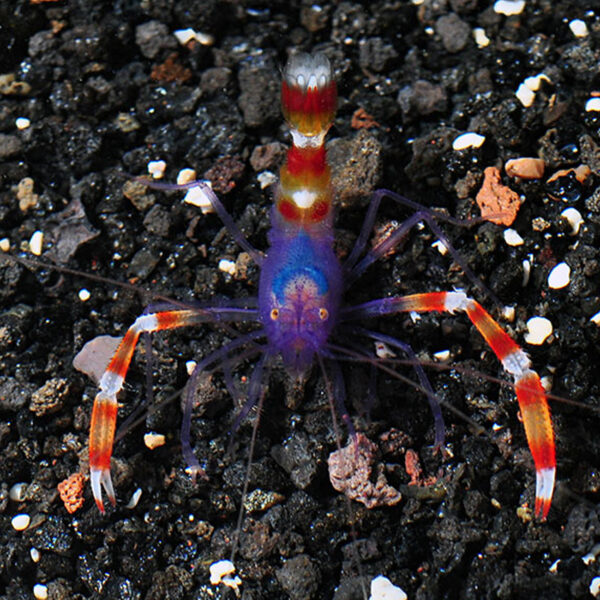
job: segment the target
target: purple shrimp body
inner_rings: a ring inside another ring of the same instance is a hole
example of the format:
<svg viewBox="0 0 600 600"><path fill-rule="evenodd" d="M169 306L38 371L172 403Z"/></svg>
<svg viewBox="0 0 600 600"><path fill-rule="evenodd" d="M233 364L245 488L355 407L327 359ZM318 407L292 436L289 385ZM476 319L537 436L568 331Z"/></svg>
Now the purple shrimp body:
<svg viewBox="0 0 600 600"><path fill-rule="evenodd" d="M286 231L272 230L270 236L271 246L264 261L259 286L259 304L260 316L273 349L280 352L287 368L295 375L305 371L312 362L314 354L323 348L337 319L342 289L340 264L333 251L330 236L322 238L310 237L303 229L290 235Z"/></svg>
<svg viewBox="0 0 600 600"><path fill-rule="evenodd" d="M286 68L282 90L283 111L292 133L293 144L280 174L280 184L273 209L272 228L269 235L270 247L263 263L259 287L259 312L271 347L282 355L286 367L297 376L309 367L315 354L323 349L337 320L342 290L341 266L333 251L332 214L332 197L329 168L324 147L325 135L331 124L335 110L336 92L329 62L324 55L298 54L291 59Z"/></svg>

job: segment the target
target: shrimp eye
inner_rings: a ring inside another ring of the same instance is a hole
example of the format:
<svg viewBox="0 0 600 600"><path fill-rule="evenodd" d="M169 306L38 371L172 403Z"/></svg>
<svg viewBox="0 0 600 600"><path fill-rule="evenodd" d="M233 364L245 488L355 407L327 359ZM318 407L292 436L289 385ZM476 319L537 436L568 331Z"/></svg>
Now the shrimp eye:
<svg viewBox="0 0 600 600"><path fill-rule="evenodd" d="M276 320L279 318L279 309L275 308L271 310L270 314L270 318L275 321Z"/></svg>
<svg viewBox="0 0 600 600"><path fill-rule="evenodd" d="M320 308L319 311L319 318L323 321L327 320L329 316L329 313L327 309L325 308Z"/></svg>

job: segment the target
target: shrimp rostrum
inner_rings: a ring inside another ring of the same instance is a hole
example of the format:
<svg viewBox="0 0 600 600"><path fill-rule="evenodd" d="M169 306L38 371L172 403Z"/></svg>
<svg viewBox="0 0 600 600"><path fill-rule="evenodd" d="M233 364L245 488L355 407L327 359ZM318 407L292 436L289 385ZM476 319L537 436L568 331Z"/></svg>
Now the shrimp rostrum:
<svg viewBox="0 0 600 600"><path fill-rule="evenodd" d="M99 382L99 390L94 401L90 437L90 466L92 491L98 507L103 513L102 487L113 505L116 501L109 470L117 415L117 401L140 334L206 323L258 322L259 330L241 335L197 364L191 382L204 370L226 363L235 352L261 355L248 385L248 396L237 423L263 398L269 367L279 355L291 376L300 376L316 361L329 385L331 400L349 423L344 406L344 388L336 358L342 358L335 336L363 334L373 341L385 341L409 355L434 415L436 447L443 445L444 429L440 407L422 368L407 343L358 327L362 319L409 312L465 313L512 377L536 473L535 515L545 520L550 507L555 482L555 453L552 424L545 391L526 354L478 302L459 291L437 291L378 299L352 306L343 305L344 290L372 264L405 238L410 227L425 220L436 234L441 235L431 212L420 209L386 239L368 251L364 251L380 202L384 196L406 204L406 200L384 189L375 193L355 246L342 265L333 249L333 193L324 140L335 115L337 95L329 60L322 54L297 54L290 59L284 71L281 97L284 116L290 128L293 142L280 173L280 181L272 209L268 251L263 255L246 240L209 186L195 181L238 243L251 255L261 269L256 308L231 306L197 309L176 307L143 314L130 326ZM204 474L190 446L190 425L194 391L186 393L182 430L183 455L193 473Z"/></svg>

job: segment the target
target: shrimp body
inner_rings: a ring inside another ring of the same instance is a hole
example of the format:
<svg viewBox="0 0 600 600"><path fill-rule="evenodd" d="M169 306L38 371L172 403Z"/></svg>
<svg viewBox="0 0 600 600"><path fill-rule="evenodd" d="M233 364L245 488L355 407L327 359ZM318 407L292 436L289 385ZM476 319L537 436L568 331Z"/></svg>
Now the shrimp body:
<svg viewBox="0 0 600 600"><path fill-rule="evenodd" d="M329 62L324 55L298 54L291 58L285 70L282 91L283 112L291 130L293 145L289 150L287 160L280 172L280 180L272 216L272 228L269 234L270 247L263 263L259 285L259 304L261 317L269 343L275 351L280 353L290 373L299 375L311 365L315 354L323 350L338 318L342 289L342 268L333 250L331 177L323 141L335 114L336 90Z"/></svg>
<svg viewBox="0 0 600 600"><path fill-rule="evenodd" d="M115 496L110 476L110 464L117 412L117 395L121 390L140 334L208 323L258 322L261 328L235 338L197 364L185 397L181 439L184 457L193 474L204 473L192 450L190 435L194 382L200 372L221 366L228 373L232 362L245 346L251 345L241 356L261 355L248 386L248 397L234 427L264 398L266 376L275 356L281 355L290 374L297 377L307 370L316 358L326 380L330 403L337 406L352 433L352 425L344 406L345 391L339 360L358 359L379 366L367 352L335 343L336 335L346 340L363 337L370 342L383 342L401 351L410 358L434 415L436 448L444 444L444 424L438 400L412 347L401 340L363 328L361 322L369 318L410 312L465 313L493 351L507 374L512 376L536 473L535 514L544 520L548 513L553 493L556 467L553 429L545 391L526 354L479 303L462 292L439 291L382 298L352 306L341 306L342 292L372 264L398 245L415 225L425 222L471 279L480 286L437 225L433 212L386 189L375 192L354 248L342 266L333 250L333 194L324 141L336 111L336 88L329 61L323 54L298 54L291 57L285 69L281 95L283 112L290 128L293 144L280 171L280 181L272 211L268 251L265 256L248 242L210 188L198 181L186 186L151 185L164 189L179 189L193 185L204 194L236 241L251 255L261 269L257 303L240 309L240 304L193 309L169 308L143 314L130 327L100 380L92 415L90 438L90 467L92 490L99 509L103 512L102 487L114 505ZM373 248L365 250L383 196L416 210L396 231Z"/></svg>

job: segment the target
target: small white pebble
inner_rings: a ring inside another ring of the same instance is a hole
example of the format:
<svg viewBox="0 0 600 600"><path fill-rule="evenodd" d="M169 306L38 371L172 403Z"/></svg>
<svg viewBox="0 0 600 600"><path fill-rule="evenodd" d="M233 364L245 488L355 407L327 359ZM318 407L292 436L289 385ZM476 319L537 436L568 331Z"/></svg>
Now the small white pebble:
<svg viewBox="0 0 600 600"><path fill-rule="evenodd" d="M515 93L518 99L524 107L530 107L533 103L535 98L535 94L525 83L521 83Z"/></svg>
<svg viewBox="0 0 600 600"><path fill-rule="evenodd" d="M141 488L137 488L132 495L131 498L126 506L127 509L132 509L136 507L139 502L140 499L142 494L142 490Z"/></svg>
<svg viewBox="0 0 600 600"><path fill-rule="evenodd" d="M152 176L153 179L159 179L163 177L166 169L166 162L161 160L156 161L150 161L147 166L148 173Z"/></svg>
<svg viewBox="0 0 600 600"><path fill-rule="evenodd" d="M28 528L31 520L30 516L27 514L21 513L23 514L18 514L13 517L11 521L11 524L14 529L18 531L22 531Z"/></svg>
<svg viewBox="0 0 600 600"><path fill-rule="evenodd" d="M203 214L213 213L214 210L210 201L203 189L199 186L190 188L187 192L183 200L186 203L196 206L200 208Z"/></svg>
<svg viewBox="0 0 600 600"><path fill-rule="evenodd" d="M507 321L508 322L513 322L515 317L515 306L507 305L509 306L504 306L502 312L503 319Z"/></svg>
<svg viewBox="0 0 600 600"><path fill-rule="evenodd" d="M165 435L154 432L149 432L144 435L144 443L146 447L152 450L165 444Z"/></svg>
<svg viewBox="0 0 600 600"><path fill-rule="evenodd" d="M595 313L589 320L598 326L600 326L600 312Z"/></svg>
<svg viewBox="0 0 600 600"><path fill-rule="evenodd" d="M31 560L35 563L39 562L39 561L41 557L40 553L38 549L34 547L33 547L31 548L30 549L30 554Z"/></svg>
<svg viewBox="0 0 600 600"><path fill-rule="evenodd" d="M585 22L579 19L574 19L569 23L569 27L575 37L580 38L586 37L589 34L587 26Z"/></svg>
<svg viewBox="0 0 600 600"><path fill-rule="evenodd" d="M277 182L277 176L270 171L266 170L257 175L257 179L260 185L261 189L264 189Z"/></svg>
<svg viewBox="0 0 600 600"><path fill-rule="evenodd" d="M370 592L370 596L369 600L407 600L407 595L400 587L393 585L391 581L383 575L379 575L371 581Z"/></svg>
<svg viewBox="0 0 600 600"><path fill-rule="evenodd" d="M40 231L35 231L31 237L29 241L29 249L32 254L39 256L42 254L43 240L43 233Z"/></svg>
<svg viewBox="0 0 600 600"><path fill-rule="evenodd" d="M529 281L531 273L531 264L530 260L526 259L525 258L522 262L523 271L522 286L522 287L526 287Z"/></svg>
<svg viewBox="0 0 600 600"><path fill-rule="evenodd" d="M503 429L503 425L497 423L493 423L491 429L492 427L492 431L497 432L497 431L501 431Z"/></svg>
<svg viewBox="0 0 600 600"><path fill-rule="evenodd" d="M561 262L556 265L550 272L548 276L548 286L552 289L561 289L565 287L569 284L570 280L570 274L571 270L567 263Z"/></svg>
<svg viewBox="0 0 600 600"><path fill-rule="evenodd" d="M479 148L483 144L485 140L485 136L478 134L474 132L468 132L458 136L458 137L453 140L452 146L455 151L458 151L473 147L474 148Z"/></svg>
<svg viewBox="0 0 600 600"><path fill-rule="evenodd" d="M235 576L235 566L230 560L222 560L214 563L209 567L211 585L217 585L221 583L236 590L242 583L241 579L237 576Z"/></svg>
<svg viewBox="0 0 600 600"><path fill-rule="evenodd" d="M579 232L581 226L584 221L580 212L576 208L570 207L561 212L561 217L565 218L569 224L571 228L571 235L577 235Z"/></svg>
<svg viewBox="0 0 600 600"><path fill-rule="evenodd" d="M15 120L15 124L17 128L17 129L22 130L26 129L30 127L31 123L29 119L24 117L20 117Z"/></svg>
<svg viewBox="0 0 600 600"><path fill-rule="evenodd" d="M548 570L552 573L556 573L557 571L558 566L561 561L561 559L557 559L549 568Z"/></svg>
<svg viewBox="0 0 600 600"><path fill-rule="evenodd" d="M8 252L10 249L10 240L7 238L4 238L0 239L0 250L4 252Z"/></svg>
<svg viewBox="0 0 600 600"><path fill-rule="evenodd" d="M197 363L197 362L193 360L188 360L190 361L186 361L185 365L187 374L190 376L192 375L196 367Z"/></svg>
<svg viewBox="0 0 600 600"><path fill-rule="evenodd" d="M475 41L478 47L482 48L488 46L491 40L487 36L485 30L482 28L474 28L473 33Z"/></svg>
<svg viewBox="0 0 600 600"><path fill-rule="evenodd" d="M20 502L24 500L25 496L25 492L27 488L28 484L23 482L19 482L12 485L9 491L9 499L15 502Z"/></svg>
<svg viewBox="0 0 600 600"><path fill-rule="evenodd" d="M178 41L181 45L185 45L191 40L195 39L196 33L194 29L190 28L185 29L177 30L173 32L174 35Z"/></svg>
<svg viewBox="0 0 600 600"><path fill-rule="evenodd" d="M91 296L90 292L85 288L83 288L79 291L78 295L79 299L83 302L85 302L89 300Z"/></svg>
<svg viewBox="0 0 600 600"><path fill-rule="evenodd" d="M189 168L185 168L180 170L177 176L176 183L179 185L183 185L191 182L196 180L196 170Z"/></svg>
<svg viewBox="0 0 600 600"><path fill-rule="evenodd" d="M588 99L586 103L585 108L586 112L595 112L600 111L600 97L593 97L589 99Z"/></svg>
<svg viewBox="0 0 600 600"><path fill-rule="evenodd" d="M533 76L527 77L523 82L527 88L533 92L537 92L539 90L542 80L549 82L551 81L549 77L543 73Z"/></svg>
<svg viewBox="0 0 600 600"><path fill-rule="evenodd" d="M38 600L46 600L48 597L48 588L46 585L40 584L35 584L33 587L33 593L34 597Z"/></svg>
<svg viewBox="0 0 600 600"><path fill-rule="evenodd" d="M215 39L213 35L202 32L197 32L191 28L185 28L187 29L177 30L173 32L173 33L176 38L181 45L185 45L191 41L194 40L205 46L210 46L214 44Z"/></svg>
<svg viewBox="0 0 600 600"><path fill-rule="evenodd" d="M553 378L551 375L545 375L540 378L540 382L542 386L543 389L548 393L552 390Z"/></svg>
<svg viewBox="0 0 600 600"><path fill-rule="evenodd" d="M543 317L532 317L527 322L528 331L524 336L525 342L531 345L540 345L553 333L553 327L551 322L547 319Z"/></svg>
<svg viewBox="0 0 600 600"><path fill-rule="evenodd" d="M582 556L582 560L586 566L596 561L597 556L600 554L600 544L597 544L593 546L593 548L586 555Z"/></svg>
<svg viewBox="0 0 600 600"><path fill-rule="evenodd" d="M437 361L442 362L449 360L450 356L450 351L448 350L442 350L437 352L436 351L433 355L433 356Z"/></svg>
<svg viewBox="0 0 600 600"><path fill-rule="evenodd" d="M236 266L235 262L227 259L221 259L218 265L218 269L232 276L234 276L236 272Z"/></svg>
<svg viewBox="0 0 600 600"><path fill-rule="evenodd" d="M376 340L375 345L375 352L378 357L383 359L396 357L396 355L389 347L389 346L382 342Z"/></svg>
<svg viewBox="0 0 600 600"><path fill-rule="evenodd" d="M215 37L211 34L206 33L202 32L196 32L195 39L202 45L207 46L211 46L213 45L215 41Z"/></svg>
<svg viewBox="0 0 600 600"><path fill-rule="evenodd" d="M444 243L439 240L437 240L431 244L432 247L438 250L439 253L443 256L445 256L448 252L448 250Z"/></svg>
<svg viewBox="0 0 600 600"><path fill-rule="evenodd" d="M494 5L494 11L499 14L507 16L517 15L521 13L525 7L525 0L498 0Z"/></svg>
<svg viewBox="0 0 600 600"><path fill-rule="evenodd" d="M598 597L600 594L600 577L594 577L591 581L589 587L590 594L594 597Z"/></svg>
<svg viewBox="0 0 600 600"><path fill-rule="evenodd" d="M519 246L525 243L523 239L517 231L511 228L507 228L503 233L503 237L507 245L515 247L515 246Z"/></svg>

